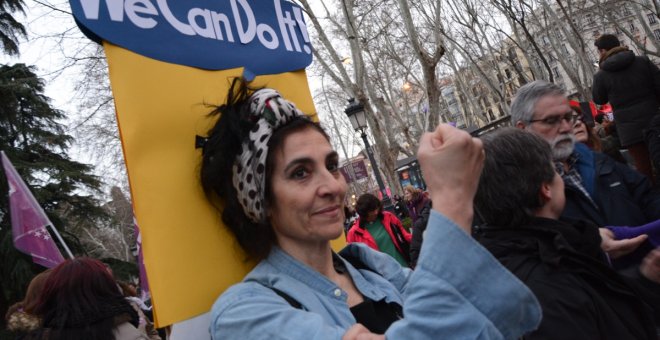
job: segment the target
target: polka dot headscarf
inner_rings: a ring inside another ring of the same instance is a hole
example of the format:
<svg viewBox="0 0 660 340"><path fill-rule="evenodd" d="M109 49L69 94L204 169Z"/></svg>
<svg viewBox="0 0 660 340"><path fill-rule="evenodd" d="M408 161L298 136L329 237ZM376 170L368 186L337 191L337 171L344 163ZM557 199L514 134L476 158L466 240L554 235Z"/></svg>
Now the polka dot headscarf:
<svg viewBox="0 0 660 340"><path fill-rule="evenodd" d="M249 101L251 115L248 120L255 122L247 138L242 144L242 148L233 165L233 185L237 191L239 202L248 218L256 223L265 221L266 217L264 204L265 198L265 186L266 160L268 152L268 143L275 130L291 121L296 116L305 116L294 104L286 100L276 91L272 89L261 89L252 94Z"/></svg>

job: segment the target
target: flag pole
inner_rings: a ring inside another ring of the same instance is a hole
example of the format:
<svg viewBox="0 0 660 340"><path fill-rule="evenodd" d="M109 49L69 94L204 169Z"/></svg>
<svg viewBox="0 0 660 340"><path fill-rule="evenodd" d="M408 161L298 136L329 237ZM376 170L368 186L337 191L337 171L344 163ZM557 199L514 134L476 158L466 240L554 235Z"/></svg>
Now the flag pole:
<svg viewBox="0 0 660 340"><path fill-rule="evenodd" d="M59 233L52 224L48 224L48 225L53 233L54 233L58 240L65 250L70 259L73 259L74 257L72 253L63 239Z"/></svg>

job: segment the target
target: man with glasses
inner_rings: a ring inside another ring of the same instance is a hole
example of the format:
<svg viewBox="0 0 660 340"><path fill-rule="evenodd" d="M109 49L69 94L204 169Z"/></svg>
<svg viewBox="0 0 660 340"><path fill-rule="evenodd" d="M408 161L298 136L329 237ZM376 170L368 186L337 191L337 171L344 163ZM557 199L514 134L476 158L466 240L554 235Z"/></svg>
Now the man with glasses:
<svg viewBox="0 0 660 340"><path fill-rule="evenodd" d="M660 194L652 190L649 179L625 165L616 162L606 155L592 151L583 143L576 143L572 130L578 116L571 108L563 90L554 84L544 81L538 80L527 84L519 89L511 106L511 119L514 126L537 134L550 143L556 168L565 183L566 206L561 216L567 218L589 220L600 226L637 226L660 219ZM639 248L640 253L646 251Z"/></svg>

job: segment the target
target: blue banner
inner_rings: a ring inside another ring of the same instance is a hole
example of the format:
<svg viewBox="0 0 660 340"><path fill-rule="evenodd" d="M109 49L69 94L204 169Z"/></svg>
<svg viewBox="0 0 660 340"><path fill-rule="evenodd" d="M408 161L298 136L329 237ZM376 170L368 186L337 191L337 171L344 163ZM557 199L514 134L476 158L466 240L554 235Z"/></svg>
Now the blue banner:
<svg viewBox="0 0 660 340"><path fill-rule="evenodd" d="M311 44L300 7L290 2L278 0L110 0L69 0L77 23L89 38L98 42L104 40L144 56L166 62L212 70L222 70L245 66L245 75L249 78L254 75L275 74L302 69L312 62Z"/></svg>

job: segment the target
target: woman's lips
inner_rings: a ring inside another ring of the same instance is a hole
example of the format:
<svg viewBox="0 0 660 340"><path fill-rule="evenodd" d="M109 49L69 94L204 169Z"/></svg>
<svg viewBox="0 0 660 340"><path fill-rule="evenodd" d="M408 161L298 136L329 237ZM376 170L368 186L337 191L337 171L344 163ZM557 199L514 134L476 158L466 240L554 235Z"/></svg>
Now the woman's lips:
<svg viewBox="0 0 660 340"><path fill-rule="evenodd" d="M339 205L335 205L333 206L324 208L315 212L314 214L319 215L333 215L339 212L340 208L339 210L340 206Z"/></svg>

